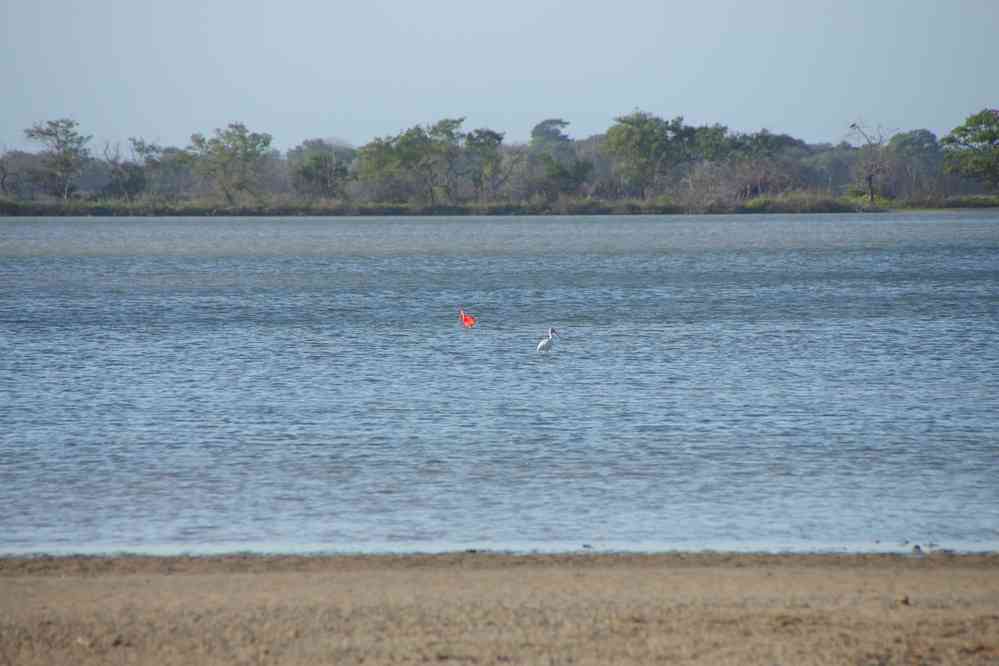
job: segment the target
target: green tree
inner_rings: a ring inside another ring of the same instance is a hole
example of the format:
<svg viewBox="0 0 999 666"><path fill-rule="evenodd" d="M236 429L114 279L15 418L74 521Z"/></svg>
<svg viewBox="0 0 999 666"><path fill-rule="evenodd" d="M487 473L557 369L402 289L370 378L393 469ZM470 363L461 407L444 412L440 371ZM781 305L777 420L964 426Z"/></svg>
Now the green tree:
<svg viewBox="0 0 999 666"><path fill-rule="evenodd" d="M433 182L432 192L440 191L447 202L455 201L459 179L462 175L460 167L466 136L460 129L465 117L444 119L436 123L428 129L427 134L429 138L429 158L425 162Z"/></svg>
<svg viewBox="0 0 999 666"><path fill-rule="evenodd" d="M896 182L894 187L901 195L910 197L935 190L940 180L944 156L936 136L932 131L920 129L896 134L887 142L892 166L892 172Z"/></svg>
<svg viewBox="0 0 999 666"><path fill-rule="evenodd" d="M431 205L435 205L440 197L449 202L455 199L465 136L460 128L465 118L453 118L442 120L430 126L417 125L393 137L378 138L360 148L358 173L361 180L401 198L407 186L415 187L419 197Z"/></svg>
<svg viewBox="0 0 999 666"><path fill-rule="evenodd" d="M814 146L812 154L801 159L800 164L810 176L809 184L816 189L823 189L831 195L838 195L851 183L851 174L858 157L856 148L844 141L836 145L826 144Z"/></svg>
<svg viewBox="0 0 999 666"><path fill-rule="evenodd" d="M786 134L775 134L764 128L757 132L731 135L727 141L728 152L727 160L732 168L728 171L712 173L726 173L735 187L736 198L743 199L783 193L799 185L802 173L806 169L804 159L810 152L807 145L802 141Z"/></svg>
<svg viewBox="0 0 999 666"><path fill-rule="evenodd" d="M728 157L732 150L727 127L719 124L709 126L695 127L692 144L694 155L697 159L711 161L719 161Z"/></svg>
<svg viewBox="0 0 999 666"><path fill-rule="evenodd" d="M397 137L377 137L358 150L357 175L359 181L373 190L371 197L376 200L397 202L405 200L408 194L409 186L402 169L395 146Z"/></svg>
<svg viewBox="0 0 999 666"><path fill-rule="evenodd" d="M350 178L349 167L354 158L355 150L349 146L339 145L320 139L311 139L305 141L297 147L288 151L287 157L292 179L292 185L296 191L307 196L333 198L340 196L344 191L344 187Z"/></svg>
<svg viewBox="0 0 999 666"><path fill-rule="evenodd" d="M946 153L946 167L948 171L981 180L991 189L999 189L999 109L985 109L965 119L965 123L955 129L940 141Z"/></svg>
<svg viewBox="0 0 999 666"><path fill-rule="evenodd" d="M586 160L577 160L568 165L561 163L551 156L544 153L540 158L544 168L544 177L541 183L541 188L548 200L554 200L561 194L573 194L577 192L593 169L593 163Z"/></svg>
<svg viewBox="0 0 999 666"><path fill-rule="evenodd" d="M421 193L421 198L432 206L436 203L436 191L437 175L434 171L434 160L435 154L432 137L426 127L417 125L403 132L397 137L394 143L394 154L398 172L417 184Z"/></svg>
<svg viewBox="0 0 999 666"><path fill-rule="evenodd" d="M73 189L76 178L82 173L84 165L91 155L86 145L92 137L81 135L78 130L78 123L74 120L67 118L37 123L24 132L29 140L41 143L46 147L43 153L44 167L54 186L54 190L64 199L68 199Z"/></svg>
<svg viewBox="0 0 999 666"><path fill-rule="evenodd" d="M732 152L743 158L752 158L756 159L777 157L794 149L806 149L807 145L802 141L786 134L775 134L764 128L757 132L732 136L730 143Z"/></svg>
<svg viewBox="0 0 999 666"><path fill-rule="evenodd" d="M465 145L468 176L475 190L476 198L480 201L484 201L487 196L492 196L500 185L504 175L503 164L502 144L504 139L504 133L485 128L481 128L468 133L465 138Z"/></svg>
<svg viewBox="0 0 999 666"><path fill-rule="evenodd" d="M643 198L648 198L669 176L673 168L691 159L694 155L695 128L684 125L682 115L668 121L646 112L636 111L631 114L614 119L616 124L608 130L605 145L606 151L618 161L618 168L625 181L637 190Z"/></svg>
<svg viewBox="0 0 999 666"><path fill-rule="evenodd" d="M208 138L199 133L192 135L188 151L193 159L196 172L208 179L223 195L229 205L235 205L237 196L240 192L256 196L258 183L258 168L262 161L269 153L272 136L266 133L250 132L243 123L230 123L226 129L216 129L214 137Z"/></svg>
<svg viewBox="0 0 999 666"><path fill-rule="evenodd" d="M574 160L575 156L572 139L563 131L570 123L560 118L552 118L540 122L532 129L530 143L530 152L533 157L538 158L542 155L547 155L557 161L565 163Z"/></svg>

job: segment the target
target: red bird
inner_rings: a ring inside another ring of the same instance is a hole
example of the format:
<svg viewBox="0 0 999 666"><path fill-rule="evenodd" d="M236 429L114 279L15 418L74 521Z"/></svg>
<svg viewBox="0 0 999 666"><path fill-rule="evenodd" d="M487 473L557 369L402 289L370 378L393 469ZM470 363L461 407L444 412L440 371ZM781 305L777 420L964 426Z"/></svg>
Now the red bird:
<svg viewBox="0 0 999 666"><path fill-rule="evenodd" d="M477 322L477 318L471 315L465 313L463 309L459 309L459 319L462 325L466 328L471 328L475 326Z"/></svg>

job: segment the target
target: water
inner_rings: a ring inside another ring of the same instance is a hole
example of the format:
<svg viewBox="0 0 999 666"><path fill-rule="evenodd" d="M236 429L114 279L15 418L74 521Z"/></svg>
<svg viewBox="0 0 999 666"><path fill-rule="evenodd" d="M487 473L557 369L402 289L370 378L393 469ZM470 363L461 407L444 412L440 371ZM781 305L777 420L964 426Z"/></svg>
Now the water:
<svg viewBox="0 0 999 666"><path fill-rule="evenodd" d="M999 212L908 215L590 218L0 220L0 552L417 551L461 549L566 550L578 549L899 550L914 542L975 551L999 547ZM549 356L533 351L548 325L562 332ZM470 332L457 325L458 306L481 318Z"/></svg>

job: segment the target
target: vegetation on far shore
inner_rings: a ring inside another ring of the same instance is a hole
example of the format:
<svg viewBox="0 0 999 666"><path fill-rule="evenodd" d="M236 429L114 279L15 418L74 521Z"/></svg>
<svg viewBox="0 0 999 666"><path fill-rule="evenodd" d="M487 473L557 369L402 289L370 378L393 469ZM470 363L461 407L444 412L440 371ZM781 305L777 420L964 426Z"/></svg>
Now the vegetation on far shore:
<svg viewBox="0 0 999 666"><path fill-rule="evenodd" d="M759 213L833 213L895 210L999 207L999 109L983 109L941 139L926 129L892 133L857 122L849 126L847 142L812 145L788 135L769 132L733 133L722 125L690 126L680 117L667 120L639 110L621 117L604 133L577 141L564 132L570 123L556 117L537 123L527 144L504 144L504 134L487 128L463 130L464 118L448 118L374 140L358 148L337 140L311 139L284 153L271 148L272 137L234 122L208 136L196 132L187 147L162 146L132 137L126 152L107 143L98 157L72 118L43 121L25 130L26 138L42 146L38 152L0 150L0 216L318 216Z"/></svg>
<svg viewBox="0 0 999 666"><path fill-rule="evenodd" d="M951 197L940 199L895 201L878 198L873 205L863 197L835 197L806 193L792 193L783 195L757 197L733 206L716 206L706 210L691 211L662 199L654 201L630 200L607 201L594 199L564 197L555 201L519 204L501 203L433 205L414 203L391 204L353 203L332 199L271 201L255 204L229 206L213 200L154 201L90 200L74 200L20 201L0 196L0 216L39 217L323 217L456 216L621 215L737 214L872 213L906 210L933 210L999 208L999 196L975 195Z"/></svg>

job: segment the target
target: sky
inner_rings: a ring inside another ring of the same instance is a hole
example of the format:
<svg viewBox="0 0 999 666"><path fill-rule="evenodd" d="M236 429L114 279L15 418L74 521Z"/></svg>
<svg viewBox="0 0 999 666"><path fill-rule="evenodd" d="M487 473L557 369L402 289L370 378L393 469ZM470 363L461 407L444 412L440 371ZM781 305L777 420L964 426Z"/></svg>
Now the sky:
<svg viewBox="0 0 999 666"><path fill-rule="evenodd" d="M464 130L486 127L506 133L507 143L526 142L534 125L550 117L568 120L567 133L578 140L607 130L617 117L639 109L667 119L680 115L691 125L720 123L740 133L765 128L816 143L846 140L852 121L890 132L926 128L941 136L984 107L999 107L999 0L701 0L678 2L671 0L493 0L287 0L263 2L219 0L0 0L0 149L38 148L26 142L23 130L38 122L66 117L76 120L95 148L137 137L167 145L187 146L193 132L209 133L234 121L273 136L273 146L284 151L312 138L337 138L356 146L445 118L465 117Z"/></svg>

